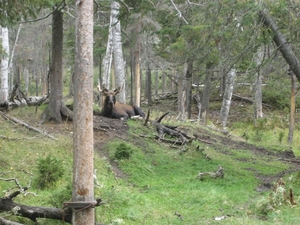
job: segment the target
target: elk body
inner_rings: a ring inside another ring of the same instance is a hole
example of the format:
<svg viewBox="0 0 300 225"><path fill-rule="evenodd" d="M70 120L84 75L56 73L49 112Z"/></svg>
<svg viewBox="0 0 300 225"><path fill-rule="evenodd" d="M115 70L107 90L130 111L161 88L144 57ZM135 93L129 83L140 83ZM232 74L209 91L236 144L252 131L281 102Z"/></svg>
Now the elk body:
<svg viewBox="0 0 300 225"><path fill-rule="evenodd" d="M123 104L116 101L116 95L121 92L123 88L119 87L114 90L110 90L108 89L104 86L103 85L101 90L100 85L97 86L99 91L102 92L103 98L104 99L102 105L101 115L105 117L121 119L125 119L126 120L134 116L140 116L144 118L145 114L144 113L140 107Z"/></svg>

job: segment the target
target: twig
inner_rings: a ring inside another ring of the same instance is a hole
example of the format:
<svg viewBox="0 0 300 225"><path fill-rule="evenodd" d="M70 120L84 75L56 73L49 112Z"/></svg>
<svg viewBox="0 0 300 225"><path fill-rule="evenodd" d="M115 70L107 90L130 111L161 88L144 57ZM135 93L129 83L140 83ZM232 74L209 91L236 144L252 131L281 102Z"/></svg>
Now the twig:
<svg viewBox="0 0 300 225"><path fill-rule="evenodd" d="M186 19L182 16L182 14L173 1L174 0L170 0L174 7L178 13L177 15L180 17L178 18L182 18L186 24L189 24Z"/></svg>

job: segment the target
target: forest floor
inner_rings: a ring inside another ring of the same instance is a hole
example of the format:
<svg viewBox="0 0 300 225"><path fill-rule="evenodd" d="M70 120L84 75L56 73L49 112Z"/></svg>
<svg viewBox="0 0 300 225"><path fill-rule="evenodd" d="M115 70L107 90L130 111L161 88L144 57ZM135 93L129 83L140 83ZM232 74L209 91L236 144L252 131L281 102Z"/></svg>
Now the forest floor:
<svg viewBox="0 0 300 225"><path fill-rule="evenodd" d="M234 149L250 151L255 155L259 157L263 157L268 161L280 161L289 165L288 169L279 173L280 174L265 175L257 174L257 179L260 180L260 186L256 188L259 191L264 191L272 188L274 181L285 175L293 172L300 171L300 159L296 158L292 150L288 149L284 151L278 151L257 146L249 143L241 138L235 137L231 135L226 135L220 132L212 131L201 126L195 126L192 131L194 138L208 146L212 147L222 154L232 154L227 149ZM106 143L111 141L117 138L125 141L126 142L133 142L128 137L129 128L126 121L116 119L106 118L98 115L94 115L94 140L95 152L101 156L103 156L108 159L108 152L104 151L103 149ZM39 118L31 115L21 115L21 118L16 115L17 118L25 122L42 130L48 134L54 136L63 135L72 138L73 134L73 126L71 121L60 124L55 124L50 122L42 125L39 124ZM112 167L114 174L118 177L122 178L126 176L118 166L118 164L112 160L110 160L110 164ZM139 145L142 143L137 139L135 145ZM184 129L191 129L189 128L183 128Z"/></svg>
<svg viewBox="0 0 300 225"><path fill-rule="evenodd" d="M300 159L295 157L292 150L288 149L284 151L278 151L258 146L248 143L244 140L230 135L226 135L213 131L210 132L199 125L196 129L192 131L195 138L199 141L215 149L222 154L231 154L227 149L251 151L255 155L259 157L263 157L268 161L280 161L289 165L288 169L277 174L267 175L257 174L257 179L260 180L260 184L257 188L257 191L265 191L271 189L275 181L283 176L300 170ZM126 121L116 119L106 118L95 114L94 119L94 144L96 153L108 159L108 152L103 150L105 143L112 141L116 138L124 140L126 142L133 141L128 139L128 134L129 128ZM72 127L72 123L68 122L60 125L48 123L42 127L51 135L62 134L71 136ZM123 178L126 176L115 161L110 160L110 164L116 177ZM137 140L134 144L138 146L141 142Z"/></svg>

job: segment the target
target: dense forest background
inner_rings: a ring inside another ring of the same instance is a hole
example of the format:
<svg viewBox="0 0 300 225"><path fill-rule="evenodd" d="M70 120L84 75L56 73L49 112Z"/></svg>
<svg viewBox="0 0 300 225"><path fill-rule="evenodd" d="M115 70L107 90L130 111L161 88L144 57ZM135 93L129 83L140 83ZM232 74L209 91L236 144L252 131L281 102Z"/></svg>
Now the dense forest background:
<svg viewBox="0 0 300 225"><path fill-rule="evenodd" d="M298 1L185 1L146 1L137 2L131 1L123 1L119 2L117 18L121 24L123 57L125 76L126 95L124 99L128 103L140 104L140 100L146 101L151 104L152 99L169 92L178 93L177 109L180 121L192 117L191 109L193 100L200 106L199 118L205 123L206 113L209 109L209 101L213 93L219 92L219 97L223 99L228 75L234 71L234 89L241 87L248 92L243 97L252 99L254 103L254 119L263 116L261 101L281 109L289 110L289 100L291 85L289 73L290 67L281 54L278 47L273 41L274 34L272 30L264 25L260 12L265 11L274 21L292 49L294 55L298 56ZM51 28L53 26L51 18L51 7L36 10L36 19L22 18L23 22L9 27L10 49L14 51L9 79L9 89L12 90L15 83L20 82L21 88L26 95L44 95L48 93L48 85L52 43ZM95 1L94 10L94 81L96 86L98 81L114 88L119 84L117 70L112 67L112 72L106 68L104 63L108 54L110 20L113 8L110 1ZM63 33L64 37L63 48L63 82L71 87L67 90L63 94L72 96L72 75L74 71L74 10L72 2L66 2L59 4L63 13ZM264 91L261 84L271 87ZM138 89L140 96L134 90ZM137 87L136 80L140 82Z"/></svg>
<svg viewBox="0 0 300 225"><path fill-rule="evenodd" d="M71 221L72 212L60 208L64 203L71 204L72 174L76 169L76 161L80 156L89 161L89 173L83 174L94 188L95 194L105 200L97 199L96 215L88 217L107 224L172 224L180 224L185 221L190 224L216 224L215 220L224 220L224 224L294 224L299 222L296 205L299 200L299 161L298 92L300 76L299 49L299 17L300 1L243 1L227 0L221 1L145 0L137 1L133 0L89 1L89 6L93 5L93 33L78 33L81 22L77 11L84 1L34 0L16 1L4 0L0 2L0 21L1 53L0 108L2 129L0 135L1 191L5 192L5 196L0 198L0 223L33 224L40 215L29 220L8 213L6 200L13 204L35 205L39 209L50 205L59 215L58 220ZM151 124L130 120L126 123L98 116L102 106L101 95L96 86L102 84L110 90L122 85L124 91L117 96L119 102L140 106L146 113L149 108ZM158 119L163 113L167 128L181 129L175 132L184 141L180 147L172 135L159 138L153 124L159 126ZM80 43L85 37L93 38L93 54L77 54L87 45ZM33 125L41 129L40 136L33 135L26 129L16 126L21 123L14 116L28 122L27 129ZM89 101L93 90L94 105L83 102L92 107L78 107L78 96L86 96ZM76 158L76 143L88 144ZM46 179L42 172L45 166L46 172L53 173L54 181ZM44 224L56 224L57 221L38 219ZM81 142L81 132L91 134ZM85 86L79 83L90 79L92 83ZM87 133L84 121L90 121ZM86 120L78 117L88 112ZM90 66L88 70L80 69L82 65ZM92 69L91 74L78 74ZM207 179L202 179L202 174L209 175ZM32 104L37 107L19 107ZM88 148L90 157L84 157ZM12 189L9 180L16 184ZM198 210L199 206L205 206L204 210ZM93 56L88 61L84 56ZM13 126L7 121L14 121Z"/></svg>

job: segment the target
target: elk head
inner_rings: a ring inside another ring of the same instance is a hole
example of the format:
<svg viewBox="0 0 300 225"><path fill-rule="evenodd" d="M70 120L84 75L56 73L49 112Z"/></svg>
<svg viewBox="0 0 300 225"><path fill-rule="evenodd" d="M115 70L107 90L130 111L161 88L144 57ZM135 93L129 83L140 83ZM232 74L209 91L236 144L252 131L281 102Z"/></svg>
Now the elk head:
<svg viewBox="0 0 300 225"><path fill-rule="evenodd" d="M106 107L111 108L115 105L116 101L116 97L115 96L123 90L123 86L120 86L113 90L110 90L106 88L104 84L103 84L101 89L100 85L97 86L98 90L103 94L103 106L108 106Z"/></svg>

